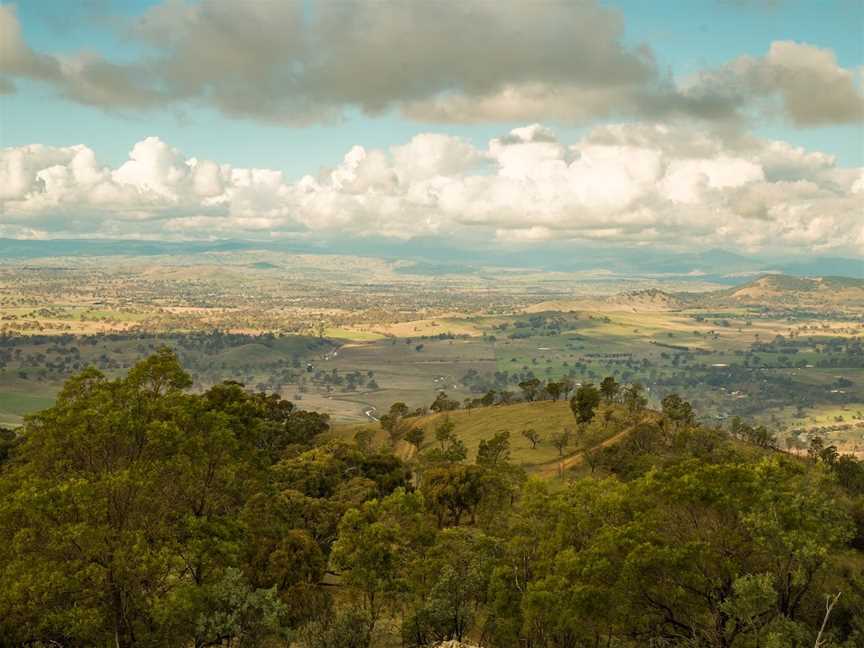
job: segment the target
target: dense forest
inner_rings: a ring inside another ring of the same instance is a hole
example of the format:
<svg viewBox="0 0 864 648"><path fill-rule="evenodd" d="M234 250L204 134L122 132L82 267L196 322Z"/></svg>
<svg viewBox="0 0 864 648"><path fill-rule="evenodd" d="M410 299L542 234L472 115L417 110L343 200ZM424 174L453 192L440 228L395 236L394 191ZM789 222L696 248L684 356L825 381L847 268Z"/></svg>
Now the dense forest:
<svg viewBox="0 0 864 648"><path fill-rule="evenodd" d="M853 647L864 645L864 464L815 438L806 451L796 456L776 449L767 430L736 419L728 431L701 425L688 402L669 394L660 411L648 409L638 392L606 379L599 389L584 384L572 394L573 428L613 426L617 442L584 450L586 470L547 480L529 477L510 458L508 432L494 433L471 458L445 423L425 447L409 412L395 407L382 422L389 441L333 435L328 416L299 409L288 401L227 381L198 394L174 353L164 348L113 380L91 367L68 379L53 406L27 419L22 429L0 433L0 646L230 647L271 646L318 648L422 647L453 639L488 648L547 648L667 646L732 648ZM393 451L402 438L424 450L406 457Z"/></svg>

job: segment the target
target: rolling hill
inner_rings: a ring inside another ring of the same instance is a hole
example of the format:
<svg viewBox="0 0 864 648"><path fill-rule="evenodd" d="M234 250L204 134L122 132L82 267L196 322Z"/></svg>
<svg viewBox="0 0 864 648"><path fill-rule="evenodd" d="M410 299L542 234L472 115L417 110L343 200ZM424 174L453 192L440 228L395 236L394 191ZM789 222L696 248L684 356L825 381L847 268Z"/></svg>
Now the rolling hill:
<svg viewBox="0 0 864 648"><path fill-rule="evenodd" d="M764 306L784 308L805 308L839 310L864 308L864 279L859 279L844 277L798 277L776 274L766 274L747 283L732 288L691 296L691 300L702 306Z"/></svg>
<svg viewBox="0 0 864 648"><path fill-rule="evenodd" d="M521 402L510 405L499 405L427 415L406 420L410 425L422 427L426 433L421 452L436 445L434 428L448 417L455 425L454 433L464 442L468 452L468 461L474 461L480 441L491 438L496 433L505 430L509 432L511 461L530 473L548 477L556 474L562 461L567 468L572 468L580 462L580 449L574 438L566 449L562 458L550 441L552 434L567 429L574 430L577 426L567 401L549 401ZM369 430L375 434L374 442L383 445L387 443L387 434L376 424L336 425L331 434L336 438L351 442L358 431ZM591 435L592 447L606 446L616 442L625 436L628 430L622 429L599 435ZM413 457L417 450L409 443L402 441L396 447L397 454L406 459ZM541 440L534 449L521 432L529 428L539 432ZM618 408L613 406L613 418L619 415Z"/></svg>
<svg viewBox="0 0 864 648"><path fill-rule="evenodd" d="M625 291L607 296L600 296L571 299L548 300L529 306L523 310L528 313L537 313L555 311L564 312L568 311L631 312L654 312L679 310L687 307L688 303L686 299L672 293L655 288L649 288Z"/></svg>

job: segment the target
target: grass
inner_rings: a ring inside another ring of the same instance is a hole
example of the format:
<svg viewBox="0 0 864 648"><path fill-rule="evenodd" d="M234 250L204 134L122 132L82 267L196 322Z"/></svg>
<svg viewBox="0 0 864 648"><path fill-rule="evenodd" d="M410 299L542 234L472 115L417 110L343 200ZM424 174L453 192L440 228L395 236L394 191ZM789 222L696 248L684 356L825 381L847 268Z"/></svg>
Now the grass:
<svg viewBox="0 0 864 648"><path fill-rule="evenodd" d="M0 424L11 425L16 425L20 424L24 415L46 408L52 405L54 401L54 390L47 388L43 391L26 393L17 391L0 391Z"/></svg>
<svg viewBox="0 0 864 648"><path fill-rule="evenodd" d="M340 340L360 342L365 342L385 339L384 335L375 332L340 328L327 328L324 332L325 337Z"/></svg>
<svg viewBox="0 0 864 648"><path fill-rule="evenodd" d="M556 465L559 458L558 450L550 443L550 436L567 428L576 429L576 423L568 403L564 401L539 401L518 403L512 405L487 407L429 415L416 419L408 419L413 425L422 427L425 431L425 439L420 452L436 446L435 427L448 418L455 425L454 432L465 444L468 451L468 461L474 461L480 441L491 438L495 433L505 430L509 432L511 462L533 473L548 472L545 468ZM350 442L359 430L369 430L375 433L374 442L384 445L387 441L386 433L376 424L334 425L333 436ZM520 432L531 427L542 436L536 448L532 448L530 443ZM573 453L577 448L572 443L565 451L565 455Z"/></svg>
<svg viewBox="0 0 864 648"><path fill-rule="evenodd" d="M274 351L269 347L263 344L255 343L251 343L228 349L213 355L213 359L230 364L247 364L251 362L259 362L268 361L273 357Z"/></svg>

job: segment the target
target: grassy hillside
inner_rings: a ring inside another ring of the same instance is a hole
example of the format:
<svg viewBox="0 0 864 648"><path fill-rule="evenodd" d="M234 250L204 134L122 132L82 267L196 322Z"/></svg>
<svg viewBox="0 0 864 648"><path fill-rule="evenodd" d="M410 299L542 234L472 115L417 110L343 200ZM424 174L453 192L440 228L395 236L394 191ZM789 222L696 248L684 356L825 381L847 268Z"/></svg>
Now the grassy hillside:
<svg viewBox="0 0 864 648"><path fill-rule="evenodd" d="M474 461L480 441L486 439L503 430L510 431L510 445L511 461L533 473L548 473L550 468L557 469L560 454L550 441L552 435L565 429L576 430L576 422L567 401L539 401L470 409L406 419L414 425L423 427L426 433L421 452L436 445L435 428L447 416L455 425L455 434L466 444L469 461ZM359 430L369 430L375 433L374 442L383 445L387 442L387 436L378 423L370 424L335 426L333 436L350 441ZM535 449L521 433L531 427L541 435L541 440ZM410 458L415 449L405 442L400 442L399 453ZM606 440L601 432L592 430L589 434L592 442L598 444ZM565 451L565 457L574 455L578 449L575 436ZM603 416L602 408L598 416Z"/></svg>
<svg viewBox="0 0 864 648"><path fill-rule="evenodd" d="M833 307L845 309L864 306L864 280L844 277L795 277L784 275L771 274L759 277L743 285L728 289L699 295L696 300L705 304L720 305L749 304L763 306L771 306L821 308Z"/></svg>

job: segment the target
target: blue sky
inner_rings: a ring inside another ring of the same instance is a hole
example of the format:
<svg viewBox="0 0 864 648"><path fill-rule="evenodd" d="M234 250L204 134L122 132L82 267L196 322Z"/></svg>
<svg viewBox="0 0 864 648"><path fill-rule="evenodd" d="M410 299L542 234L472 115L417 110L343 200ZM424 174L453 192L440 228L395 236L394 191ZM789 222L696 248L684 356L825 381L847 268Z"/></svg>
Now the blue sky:
<svg viewBox="0 0 864 648"><path fill-rule="evenodd" d="M0 51L0 179L0 236L260 237L325 236L332 232L402 238L418 235L490 240L499 245L539 245L552 240L644 246L671 245L669 233L683 231L680 245L798 254L813 250L857 255L864 247L861 218L864 156L864 4L857 0L753 0L493 2L388 3L245 0L30 0L13 3L0 2L0 29L8 43Z"/></svg>
<svg viewBox="0 0 864 648"><path fill-rule="evenodd" d="M442 132L471 139L478 145L521 124L516 122L465 125L420 123L399 118L398 112L370 119L357 110L349 110L343 122L297 128L270 125L256 120L227 118L209 107L171 107L165 110L117 113L75 103L58 97L54 89L38 82L18 81L19 93L0 98L0 143L6 147L38 142L57 146L84 143L95 148L106 163L116 164L125 159L132 144L154 133L185 151L238 165L277 168L296 178L321 166L336 165L350 144L381 148L403 142L420 130ZM745 54L761 57L773 40L795 40L833 49L840 64L848 68L864 65L864 5L854 0L836 2L733 0L693 0L688 2L633 0L603 3L623 13L627 43L647 43L655 50L659 64L676 75L689 75ZM25 38L33 49L58 53L93 49L113 59L133 60L147 49L129 41L117 19L141 15L154 1L63 2L62 16L57 0L29 0L15 3ZM753 132L835 154L843 165L864 165L864 136L858 124L801 129L782 124L757 124ZM579 135L585 128L557 122L554 126L563 137Z"/></svg>

